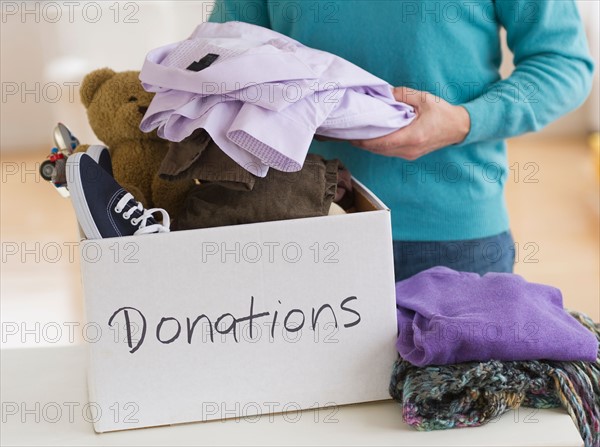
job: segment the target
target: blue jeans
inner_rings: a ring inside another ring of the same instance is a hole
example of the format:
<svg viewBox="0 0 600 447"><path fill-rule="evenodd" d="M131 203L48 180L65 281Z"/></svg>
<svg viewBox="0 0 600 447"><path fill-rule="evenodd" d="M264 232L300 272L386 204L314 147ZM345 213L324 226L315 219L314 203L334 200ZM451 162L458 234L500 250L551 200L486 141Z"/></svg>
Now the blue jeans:
<svg viewBox="0 0 600 447"><path fill-rule="evenodd" d="M479 239L455 241L393 241L395 277L396 281L405 279L419 272L435 266L445 266L458 271L474 272L482 275L488 272L512 272L515 259L514 243L511 232L507 231L498 235Z"/></svg>

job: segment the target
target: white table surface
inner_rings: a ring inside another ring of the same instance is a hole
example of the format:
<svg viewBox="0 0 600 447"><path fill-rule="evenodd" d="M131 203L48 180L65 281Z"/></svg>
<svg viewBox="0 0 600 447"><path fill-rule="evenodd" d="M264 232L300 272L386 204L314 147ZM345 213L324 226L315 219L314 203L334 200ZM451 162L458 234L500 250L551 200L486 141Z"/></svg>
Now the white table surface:
<svg viewBox="0 0 600 447"><path fill-rule="evenodd" d="M569 416L561 410L537 410L526 408L507 413L495 422L479 427L427 432L419 432L402 422L401 407L392 401L342 406L335 410L329 409L311 410L283 415L265 415L257 419L236 419L97 434L83 416L82 407L88 402L85 373L85 346L70 347L14 349L1 350L1 376L2 428L0 435L2 445L188 445L381 445L418 446L582 446L583 442Z"/></svg>

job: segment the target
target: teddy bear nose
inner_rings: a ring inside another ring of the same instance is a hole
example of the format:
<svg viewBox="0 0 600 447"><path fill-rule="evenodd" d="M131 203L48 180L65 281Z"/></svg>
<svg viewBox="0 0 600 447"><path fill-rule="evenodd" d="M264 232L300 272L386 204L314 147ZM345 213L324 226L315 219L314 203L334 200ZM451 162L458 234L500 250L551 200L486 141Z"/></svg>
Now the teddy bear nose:
<svg viewBox="0 0 600 447"><path fill-rule="evenodd" d="M141 114L145 114L148 108L147 106L138 106L138 110Z"/></svg>

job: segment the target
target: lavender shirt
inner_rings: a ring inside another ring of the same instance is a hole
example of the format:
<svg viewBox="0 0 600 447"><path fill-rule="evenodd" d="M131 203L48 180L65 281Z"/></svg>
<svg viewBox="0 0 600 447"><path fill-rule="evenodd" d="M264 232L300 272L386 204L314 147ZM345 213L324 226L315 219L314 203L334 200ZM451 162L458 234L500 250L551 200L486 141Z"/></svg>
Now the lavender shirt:
<svg viewBox="0 0 600 447"><path fill-rule="evenodd" d="M598 351L598 342L595 336L564 310L560 290L550 286L527 282L521 276L507 273L488 273L483 276L473 273L458 272L445 267L434 267L396 284L397 311L399 334L397 349L402 357L417 366L442 365L468 361L507 360L530 360L595 361Z"/></svg>
<svg viewBox="0 0 600 447"><path fill-rule="evenodd" d="M286 36L259 26L238 22L202 23L187 40L149 51L139 77L146 91L157 92L139 127L145 132L157 129L160 137L173 141L181 141L198 128L205 128L220 148L242 166L257 175L264 176L269 167L288 172L299 171L302 166L314 134L341 139L365 139L383 136L409 124L416 117L411 107L394 99L390 85L346 60L329 53L309 48ZM201 60L209 54L219 55L210 65L200 71L186 69L194 62Z"/></svg>

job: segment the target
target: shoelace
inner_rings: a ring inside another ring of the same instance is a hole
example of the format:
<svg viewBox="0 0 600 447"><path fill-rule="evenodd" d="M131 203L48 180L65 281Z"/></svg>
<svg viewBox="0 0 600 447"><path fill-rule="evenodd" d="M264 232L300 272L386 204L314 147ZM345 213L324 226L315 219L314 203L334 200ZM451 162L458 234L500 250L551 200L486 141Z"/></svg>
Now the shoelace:
<svg viewBox="0 0 600 447"><path fill-rule="evenodd" d="M136 201L131 193L127 193L118 201L114 210L118 213L122 212L127 204L131 201L135 202L137 204L130 207L127 211L123 212L122 216L128 221L131 217L130 223L135 226L139 225L139 229L134 232L134 235L138 235L154 233L161 233L170 232L170 218L168 214L164 209L156 208L145 210L141 203ZM162 224L156 223L147 226L148 220L156 212L160 212L162 216ZM142 215L136 218L131 218L132 215L136 210L142 212Z"/></svg>

